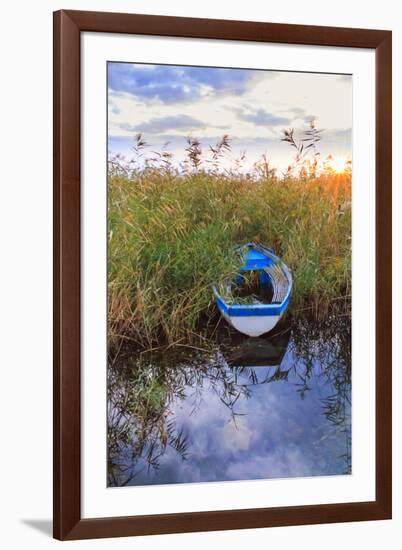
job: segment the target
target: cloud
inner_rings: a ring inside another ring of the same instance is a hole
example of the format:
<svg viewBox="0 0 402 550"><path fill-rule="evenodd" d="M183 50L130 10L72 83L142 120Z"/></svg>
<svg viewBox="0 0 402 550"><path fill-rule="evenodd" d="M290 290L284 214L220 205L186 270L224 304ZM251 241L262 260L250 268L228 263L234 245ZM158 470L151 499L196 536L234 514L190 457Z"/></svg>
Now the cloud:
<svg viewBox="0 0 402 550"><path fill-rule="evenodd" d="M248 88L250 81L256 78L257 72L243 69L212 68L206 67L191 67L160 65L144 65L124 63L108 63L108 87L111 92L122 92L131 94L145 100L156 100L168 104L193 101L199 98L205 93L216 93L225 92L237 95L243 94Z"/></svg>
<svg viewBox="0 0 402 550"><path fill-rule="evenodd" d="M257 74L254 70L253 72L246 69L220 68L192 67L186 67L184 70L184 74L186 78L198 83L206 85L217 91L229 91L235 95L239 95L245 92L248 87L249 82Z"/></svg>
<svg viewBox="0 0 402 550"><path fill-rule="evenodd" d="M306 110L298 107L294 107L294 108L289 109L288 113L289 112L293 114L295 119L299 119L304 121L305 123L309 123L317 119L317 115L307 113Z"/></svg>
<svg viewBox="0 0 402 550"><path fill-rule="evenodd" d="M304 118L306 114L306 111L303 109L298 107L294 107L294 108L289 109L289 113L290 112L297 118Z"/></svg>
<svg viewBox="0 0 402 550"><path fill-rule="evenodd" d="M258 126L276 126L280 125L285 126L289 125L292 119L282 116L275 115L264 110L265 109L260 108L252 112L246 112L242 111L238 112L238 117L242 120L252 123Z"/></svg>
<svg viewBox="0 0 402 550"><path fill-rule="evenodd" d="M250 446L252 435L252 431L249 426L247 421L244 417L240 417L235 420L231 418L226 422L221 430L221 440L223 445L228 449L239 451L239 450L244 451L248 450Z"/></svg>
<svg viewBox="0 0 402 550"><path fill-rule="evenodd" d="M197 129L207 127L203 122L185 114L180 115L175 115L153 118L146 122L136 125L132 125L125 123L119 125L122 129L134 132L149 133L153 134L156 133L161 133L174 130L191 131Z"/></svg>
<svg viewBox="0 0 402 550"><path fill-rule="evenodd" d="M112 102L110 102L109 105L110 112L114 114L115 115L119 115L121 111L120 110L118 106Z"/></svg>
<svg viewBox="0 0 402 550"><path fill-rule="evenodd" d="M318 475L322 472L317 472L313 471L318 468L311 456L311 453L302 452L302 449L289 447L284 448L271 449L267 452L256 452L254 456L250 456L242 457L238 460L230 464L227 471L227 476L231 479L248 479L252 476L253 479L264 478L278 478L301 477L308 477L314 475Z"/></svg>
<svg viewBox="0 0 402 550"><path fill-rule="evenodd" d="M308 124L312 122L317 120L317 116L310 114L312 115L307 115L303 118L304 122L308 123Z"/></svg>

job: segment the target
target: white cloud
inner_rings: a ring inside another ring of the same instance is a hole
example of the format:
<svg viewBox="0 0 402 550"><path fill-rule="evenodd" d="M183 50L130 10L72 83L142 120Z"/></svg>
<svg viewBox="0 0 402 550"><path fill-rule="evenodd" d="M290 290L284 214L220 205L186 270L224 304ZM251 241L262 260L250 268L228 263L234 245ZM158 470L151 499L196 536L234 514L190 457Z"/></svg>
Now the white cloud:
<svg viewBox="0 0 402 550"><path fill-rule="evenodd" d="M234 418L230 418L224 425L221 432L222 438L222 443L227 449L231 449L235 451L243 451L248 450L252 439L253 432L250 427L247 420L242 416Z"/></svg>

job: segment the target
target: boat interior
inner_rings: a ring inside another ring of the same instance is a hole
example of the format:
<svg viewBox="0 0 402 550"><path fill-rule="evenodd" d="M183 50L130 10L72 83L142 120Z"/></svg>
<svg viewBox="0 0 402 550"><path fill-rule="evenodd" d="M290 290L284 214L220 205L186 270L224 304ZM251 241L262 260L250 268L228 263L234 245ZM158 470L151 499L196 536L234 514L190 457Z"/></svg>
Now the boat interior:
<svg viewBox="0 0 402 550"><path fill-rule="evenodd" d="M245 256L244 266L236 277L231 289L233 297L241 298L251 297L259 302L268 304L272 303L274 304L281 303L285 298L289 289L290 283L280 264L267 255L267 251L254 248L249 248Z"/></svg>

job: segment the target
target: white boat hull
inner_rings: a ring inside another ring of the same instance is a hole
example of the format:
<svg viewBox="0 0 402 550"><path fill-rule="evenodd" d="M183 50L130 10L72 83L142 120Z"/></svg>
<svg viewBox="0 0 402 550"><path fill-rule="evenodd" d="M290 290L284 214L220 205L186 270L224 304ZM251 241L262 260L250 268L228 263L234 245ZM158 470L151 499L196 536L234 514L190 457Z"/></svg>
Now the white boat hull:
<svg viewBox="0 0 402 550"><path fill-rule="evenodd" d="M273 316L237 316L231 317L222 312L223 316L227 321L230 324L238 331L251 337L258 337L272 330L277 324L282 316L283 315Z"/></svg>

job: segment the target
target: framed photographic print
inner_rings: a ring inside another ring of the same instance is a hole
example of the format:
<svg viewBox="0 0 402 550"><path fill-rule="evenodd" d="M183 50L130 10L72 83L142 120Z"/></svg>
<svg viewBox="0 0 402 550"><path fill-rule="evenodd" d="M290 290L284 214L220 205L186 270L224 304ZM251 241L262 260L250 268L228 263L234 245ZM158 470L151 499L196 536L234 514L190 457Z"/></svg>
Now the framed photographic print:
<svg viewBox="0 0 402 550"><path fill-rule="evenodd" d="M371 30L62 10L54 14L54 532L58 540L387 519L391 513L391 31Z"/></svg>

